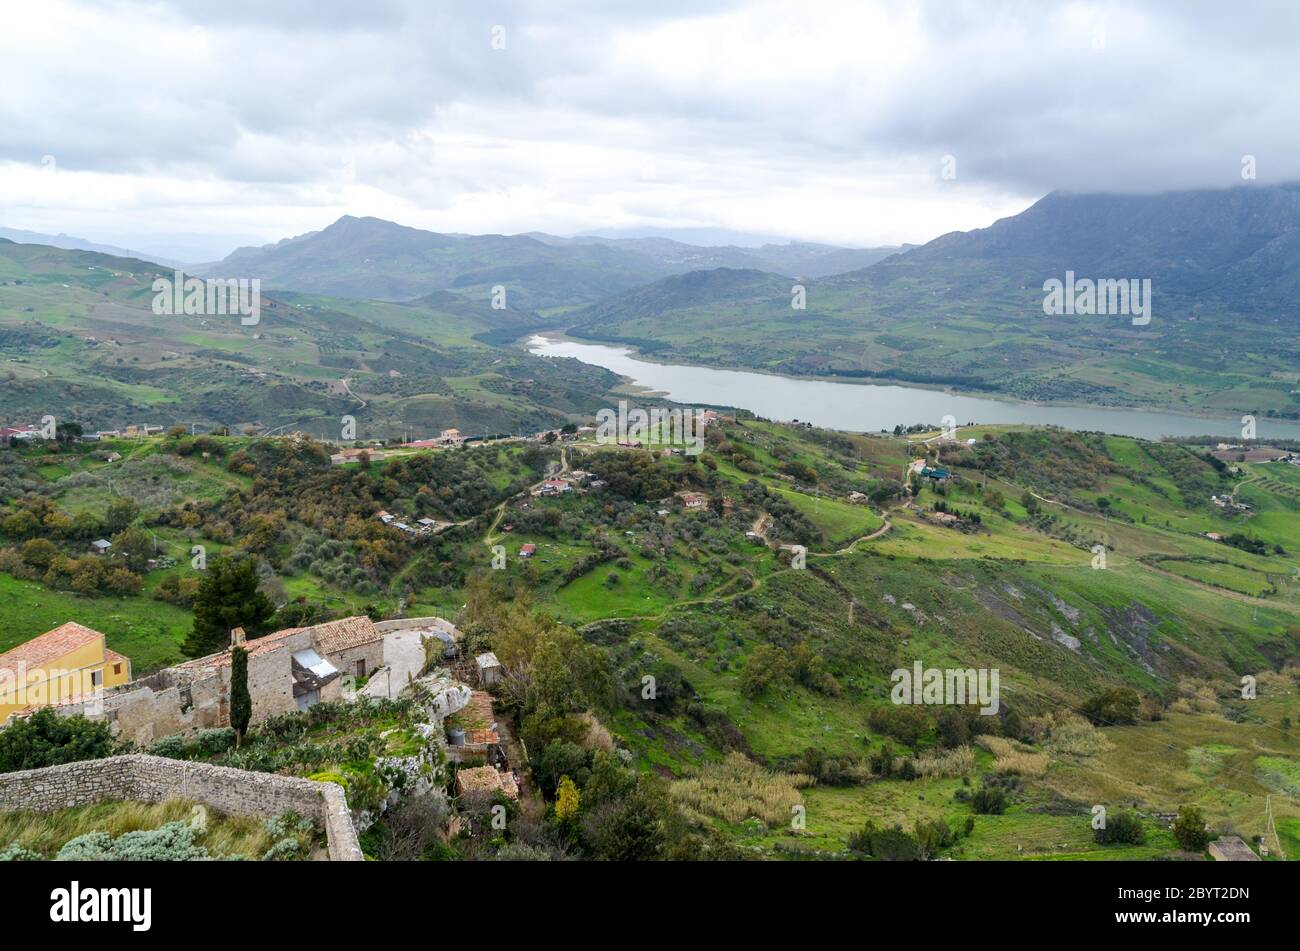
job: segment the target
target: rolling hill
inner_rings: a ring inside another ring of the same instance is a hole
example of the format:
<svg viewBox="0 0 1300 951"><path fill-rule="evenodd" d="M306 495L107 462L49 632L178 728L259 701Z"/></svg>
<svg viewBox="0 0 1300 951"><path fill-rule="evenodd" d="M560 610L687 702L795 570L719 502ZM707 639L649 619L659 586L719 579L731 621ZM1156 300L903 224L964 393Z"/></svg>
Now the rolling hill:
<svg viewBox="0 0 1300 951"><path fill-rule="evenodd" d="M701 247L663 238L561 238L541 233L511 236L442 234L411 228L375 218L344 216L327 228L259 248L241 248L222 261L197 267L195 271L213 276L258 276L267 288L389 300L408 300L440 289L487 301L495 285L506 287L508 306L528 310L571 309L673 274L723 266L772 270L784 273L817 276L859 268L893 253L893 248L856 250L809 244L767 245L760 248Z"/></svg>

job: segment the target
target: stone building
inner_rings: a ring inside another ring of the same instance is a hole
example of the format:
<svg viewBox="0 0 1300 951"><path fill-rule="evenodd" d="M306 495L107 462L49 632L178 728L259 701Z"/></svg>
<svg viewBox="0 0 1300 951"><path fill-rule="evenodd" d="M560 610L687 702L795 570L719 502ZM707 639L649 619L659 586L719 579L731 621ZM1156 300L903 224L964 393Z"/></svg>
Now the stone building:
<svg viewBox="0 0 1300 951"><path fill-rule="evenodd" d="M307 709L316 702L341 699L344 679L364 670L364 675L384 664L384 636L368 618L361 615L303 628L290 628L247 641L239 628L232 632L232 644L243 646L248 655L248 685L252 703L252 721L257 722L272 716ZM167 735L192 735L202 729L229 726L231 649L169 667L98 696L61 705L58 711L68 715L79 714L109 722L117 735L144 746Z"/></svg>

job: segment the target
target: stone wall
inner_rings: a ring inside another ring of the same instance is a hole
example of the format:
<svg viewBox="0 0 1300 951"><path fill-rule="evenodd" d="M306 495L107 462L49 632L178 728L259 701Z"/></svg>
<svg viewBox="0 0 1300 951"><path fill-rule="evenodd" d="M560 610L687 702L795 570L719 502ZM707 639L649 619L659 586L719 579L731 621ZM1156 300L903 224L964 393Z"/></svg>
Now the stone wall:
<svg viewBox="0 0 1300 951"><path fill-rule="evenodd" d="M104 800L163 801L176 798L199 802L225 814L273 817L291 809L318 822L326 830L329 858L334 861L364 860L342 789L337 784L138 754L134 754L37 769L0 774L0 811L30 811L43 812L88 805Z"/></svg>
<svg viewBox="0 0 1300 951"><path fill-rule="evenodd" d="M437 628L459 640L460 632L452 623L443 618L434 616L407 618L375 622L375 628L382 633L386 633L417 628Z"/></svg>

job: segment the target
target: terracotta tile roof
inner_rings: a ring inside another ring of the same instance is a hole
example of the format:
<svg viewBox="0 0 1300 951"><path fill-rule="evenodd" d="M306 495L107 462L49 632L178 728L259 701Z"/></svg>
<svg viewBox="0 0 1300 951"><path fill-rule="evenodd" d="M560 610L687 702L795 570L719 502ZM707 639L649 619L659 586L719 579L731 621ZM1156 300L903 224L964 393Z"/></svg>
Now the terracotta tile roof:
<svg viewBox="0 0 1300 951"><path fill-rule="evenodd" d="M519 791L512 774L508 772L501 772L490 766L483 766L466 769L462 769L457 772L457 785L459 794L470 792L493 793L501 790L509 799L518 799Z"/></svg>
<svg viewBox="0 0 1300 951"><path fill-rule="evenodd" d="M471 729L466 732L466 743L469 745L489 745L498 744L500 740L498 733L490 729Z"/></svg>
<svg viewBox="0 0 1300 951"><path fill-rule="evenodd" d="M289 628L274 632L261 637L247 640L244 646L250 656L257 655L280 649L285 639L303 632L310 633L313 644L323 655L363 645L382 639L383 634L377 630L369 617L363 615L327 622L307 628ZM230 662L230 651L229 647L221 652L181 663L172 668L192 670L197 668L227 666Z"/></svg>
<svg viewBox="0 0 1300 951"><path fill-rule="evenodd" d="M457 714L459 720L467 727L467 732L490 728L495 721L491 695L483 691L472 691L468 704Z"/></svg>
<svg viewBox="0 0 1300 951"><path fill-rule="evenodd" d="M269 634L263 637L247 640L243 646L249 656L264 654L284 647L284 639L305 629L301 628L289 628ZM228 647L221 652L189 660L173 666L172 670L191 670L212 667L228 666L231 661L231 651Z"/></svg>
<svg viewBox="0 0 1300 951"><path fill-rule="evenodd" d="M369 617L362 615L316 625L309 628L320 651L327 654L368 644L383 638L383 634L377 630Z"/></svg>
<svg viewBox="0 0 1300 951"><path fill-rule="evenodd" d="M491 766L483 766L458 770L456 775L458 791L461 795L468 792L493 792L502 788L501 774Z"/></svg>
<svg viewBox="0 0 1300 951"><path fill-rule="evenodd" d="M74 622L69 622L31 639L0 655L0 667L16 672L20 664L28 668L45 665L104 636L98 632Z"/></svg>
<svg viewBox="0 0 1300 951"><path fill-rule="evenodd" d="M512 773L508 772L501 772L497 775L500 775L502 790L510 800L518 800L519 796L519 790Z"/></svg>

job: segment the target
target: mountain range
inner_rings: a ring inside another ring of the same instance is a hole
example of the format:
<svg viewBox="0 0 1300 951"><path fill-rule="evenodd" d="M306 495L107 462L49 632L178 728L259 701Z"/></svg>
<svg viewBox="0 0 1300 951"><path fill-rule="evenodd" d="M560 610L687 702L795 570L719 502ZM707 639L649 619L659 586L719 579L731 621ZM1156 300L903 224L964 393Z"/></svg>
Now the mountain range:
<svg viewBox="0 0 1300 951"><path fill-rule="evenodd" d="M439 289L488 299L494 286L505 287L507 307L537 311L573 308L670 275L718 267L749 267L796 276L819 276L866 266L896 252L896 248L850 249L814 244L765 245L758 248L702 247L664 238L558 237L542 233L515 235L441 234L403 226L377 218L345 216L324 229L256 248L240 248L222 261L195 267L196 272L215 276L256 275L267 288L387 300L408 300Z"/></svg>

